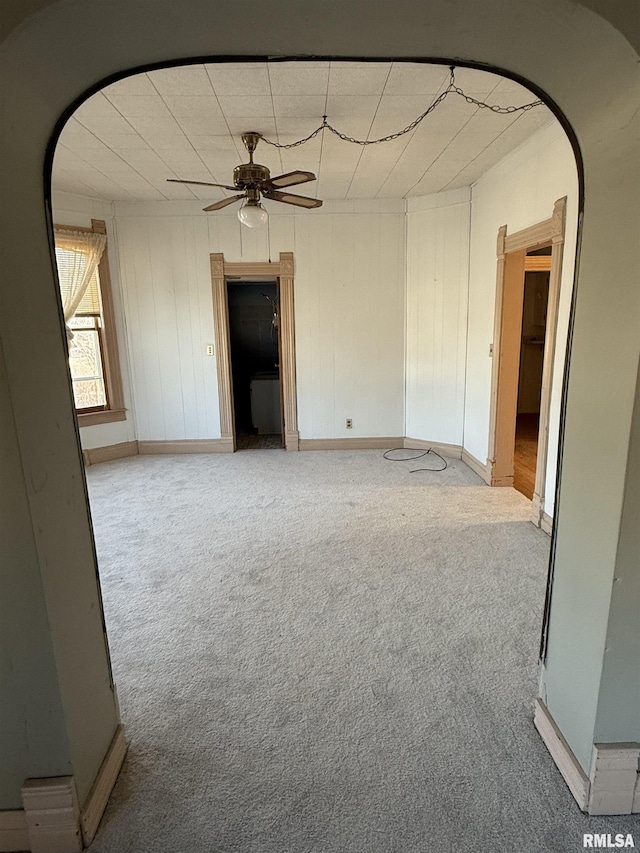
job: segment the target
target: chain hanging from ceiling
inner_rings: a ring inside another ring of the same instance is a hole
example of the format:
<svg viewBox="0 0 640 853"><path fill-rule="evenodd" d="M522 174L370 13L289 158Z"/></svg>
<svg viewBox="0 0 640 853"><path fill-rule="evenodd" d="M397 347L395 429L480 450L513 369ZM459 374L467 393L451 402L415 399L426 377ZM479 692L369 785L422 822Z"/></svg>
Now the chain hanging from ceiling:
<svg viewBox="0 0 640 853"><path fill-rule="evenodd" d="M289 149L302 145L314 138L324 130L328 130L344 141L363 146L388 142L412 131L450 95L454 94L463 98L468 103L498 114L512 114L518 112L525 112L536 107L543 105L543 100L538 100L519 106L502 106L486 103L466 94L455 82L455 66L451 66L448 86L432 103L428 108L405 128L395 133L373 140L362 140L351 137L339 131L328 122L327 115L323 116L322 124L307 136L293 143L284 144L273 141L261 135L262 141L276 148Z"/></svg>

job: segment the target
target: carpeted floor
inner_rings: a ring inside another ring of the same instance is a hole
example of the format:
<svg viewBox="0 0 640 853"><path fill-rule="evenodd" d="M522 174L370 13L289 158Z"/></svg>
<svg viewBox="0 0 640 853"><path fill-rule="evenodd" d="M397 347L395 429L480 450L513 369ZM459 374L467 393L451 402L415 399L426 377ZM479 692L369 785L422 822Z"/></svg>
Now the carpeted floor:
<svg viewBox="0 0 640 853"><path fill-rule="evenodd" d="M530 503L513 489L489 489L459 460L443 473L408 474L417 463L387 463L378 451L286 453L262 449L230 455L140 456L87 469L115 678L130 748L91 853L432 853L582 851L582 832L635 832L640 844L640 818L587 818L577 808L531 723L537 680L537 656L549 539L529 523Z"/></svg>

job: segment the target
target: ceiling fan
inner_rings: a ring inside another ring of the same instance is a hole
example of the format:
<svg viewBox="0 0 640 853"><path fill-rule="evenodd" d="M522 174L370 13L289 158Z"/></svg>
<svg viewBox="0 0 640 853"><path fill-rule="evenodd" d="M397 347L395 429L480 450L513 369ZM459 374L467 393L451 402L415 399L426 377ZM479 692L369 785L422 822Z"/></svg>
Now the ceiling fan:
<svg viewBox="0 0 640 853"><path fill-rule="evenodd" d="M299 170L272 177L268 168L253 161L253 154L261 137L258 132L247 132L241 136L249 155L249 162L235 167L233 174L233 186L214 183L176 179L166 179L171 182L217 187L229 190L242 190L238 194L223 199L204 208L205 212L219 210L241 199L247 200L238 213L241 222L249 227L254 227L265 222L267 218L267 213L260 203L261 196L268 199L305 208L317 208L323 204L322 200L279 191L283 188L316 180L316 176L312 172Z"/></svg>

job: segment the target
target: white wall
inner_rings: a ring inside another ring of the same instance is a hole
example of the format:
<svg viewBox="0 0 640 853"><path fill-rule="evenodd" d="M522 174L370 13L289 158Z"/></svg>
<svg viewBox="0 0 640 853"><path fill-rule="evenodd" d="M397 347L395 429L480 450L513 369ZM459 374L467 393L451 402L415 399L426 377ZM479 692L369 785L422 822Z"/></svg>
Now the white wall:
<svg viewBox="0 0 640 853"><path fill-rule="evenodd" d="M559 125L554 122L543 129L491 169L472 187L468 341L464 436L464 448L480 461L485 462L488 454L491 371L490 345L493 339L496 281L496 241L499 227L506 224L510 234L551 217L555 200L567 195L566 237L561 284L556 353L553 371L545 506L544 511L553 516L561 392L576 246L578 189L575 159L568 140Z"/></svg>
<svg viewBox="0 0 640 853"><path fill-rule="evenodd" d="M80 427L81 446L87 449L130 441L136 439L131 388L126 328L119 271L119 250L114 219L113 205L111 202L64 193L54 193L52 201L54 224L61 225L91 227L91 218L105 220L107 230L108 254L117 337L126 413L126 420L112 423Z"/></svg>
<svg viewBox="0 0 640 853"><path fill-rule="evenodd" d="M206 345L214 342L209 253L223 252L227 261L277 260L281 251L295 252L295 321L299 427L301 439L361 436L400 436L404 434L404 201L328 202L322 209L308 212L271 204L269 228L253 231L241 227L234 210L204 215L201 202L115 203L121 272L127 318L138 440L212 439L220 435L215 358L205 356ZM346 430L345 418L353 419L353 430Z"/></svg>
<svg viewBox="0 0 640 853"><path fill-rule="evenodd" d="M407 217L407 295L406 354L406 435L415 438L458 445L463 443L469 245L470 191L466 188L434 195L409 199Z"/></svg>

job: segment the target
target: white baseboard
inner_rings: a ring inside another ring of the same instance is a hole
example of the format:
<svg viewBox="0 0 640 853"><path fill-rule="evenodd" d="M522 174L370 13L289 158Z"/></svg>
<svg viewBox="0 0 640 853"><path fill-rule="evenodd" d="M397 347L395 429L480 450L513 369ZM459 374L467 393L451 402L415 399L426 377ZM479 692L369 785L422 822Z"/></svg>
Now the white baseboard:
<svg viewBox="0 0 640 853"><path fill-rule="evenodd" d="M580 765L542 700L538 698L535 703L534 718L534 723L561 774L581 809L586 812L589 802L590 780Z"/></svg>
<svg viewBox="0 0 640 853"><path fill-rule="evenodd" d="M638 761L640 757L640 743L613 743L611 744L595 744L590 777L590 790L588 812L593 815L627 815L633 813L635 805L637 808L636 795L638 784Z"/></svg>
<svg viewBox="0 0 640 853"><path fill-rule="evenodd" d="M359 450L370 449L387 450L396 447L402 447L403 439L396 437L365 437L355 438L308 439L299 439L299 451L316 450Z"/></svg>
<svg viewBox="0 0 640 853"><path fill-rule="evenodd" d="M138 455L138 441L129 441L95 448L83 450L83 456L85 461L85 465L89 466L95 464L127 457Z"/></svg>
<svg viewBox="0 0 640 853"><path fill-rule="evenodd" d="M408 437L399 440L401 446L407 449L426 450L430 449L446 457L460 459L462 458L462 447L458 445L439 442L434 442Z"/></svg>
<svg viewBox="0 0 640 853"><path fill-rule="evenodd" d="M463 447L461 457L462 461L482 479L486 484L490 484L491 477L490 472L487 468L486 464L482 463L466 450Z"/></svg>
<svg viewBox="0 0 640 853"><path fill-rule="evenodd" d="M138 441L138 451L140 455L175 454L220 453L233 452L233 439L217 438L219 439L203 439Z"/></svg>
<svg viewBox="0 0 640 853"><path fill-rule="evenodd" d="M81 853L83 846L80 825L80 814L74 780L72 776L27 780L22 789L22 797L27 828L29 845L27 849L34 853Z"/></svg>
<svg viewBox="0 0 640 853"><path fill-rule="evenodd" d="M81 823L83 842L87 846L92 842L123 763L127 749L123 726L119 724L90 792L81 814Z"/></svg>
<svg viewBox="0 0 640 853"><path fill-rule="evenodd" d="M18 853L18 851L24 851L29 850L30 845L25 813L23 809L11 810L0 811L0 849L1 853Z"/></svg>
<svg viewBox="0 0 640 853"><path fill-rule="evenodd" d="M540 528L546 533L551 536L553 527L553 518L545 512L543 511L541 515L540 522Z"/></svg>

